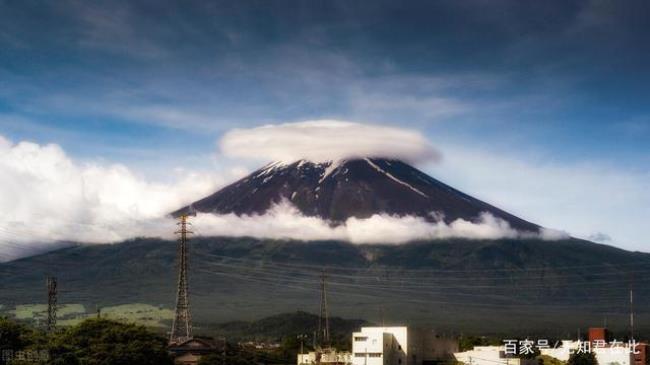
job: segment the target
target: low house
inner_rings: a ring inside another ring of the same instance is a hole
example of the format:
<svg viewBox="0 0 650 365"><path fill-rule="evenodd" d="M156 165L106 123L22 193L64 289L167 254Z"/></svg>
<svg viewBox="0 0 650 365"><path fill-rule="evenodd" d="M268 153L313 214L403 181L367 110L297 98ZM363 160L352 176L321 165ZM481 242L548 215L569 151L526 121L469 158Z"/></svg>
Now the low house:
<svg viewBox="0 0 650 365"><path fill-rule="evenodd" d="M303 354L298 354L297 364L300 365L327 364L328 365L350 365L352 356L350 352L344 352L329 348L330 349L323 349Z"/></svg>
<svg viewBox="0 0 650 365"><path fill-rule="evenodd" d="M173 356L175 364L182 365L197 365L202 355L203 356L221 350L225 344L221 341L216 341L212 339L195 337L180 343L171 343L168 348L169 352Z"/></svg>

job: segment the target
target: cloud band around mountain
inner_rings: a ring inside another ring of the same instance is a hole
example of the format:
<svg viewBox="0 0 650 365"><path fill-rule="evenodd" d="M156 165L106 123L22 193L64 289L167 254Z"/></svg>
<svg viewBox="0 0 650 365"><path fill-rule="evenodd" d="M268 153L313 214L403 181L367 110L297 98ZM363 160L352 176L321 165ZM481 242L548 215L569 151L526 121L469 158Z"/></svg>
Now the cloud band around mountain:
<svg viewBox="0 0 650 365"><path fill-rule="evenodd" d="M376 214L366 218L348 218L344 223L337 225L317 217L305 216L294 206L286 200L273 206L263 214L258 215L212 214L199 214L193 219L193 227L198 234L206 236L246 236L260 238L306 240L337 240L360 244L401 244L418 241L457 238L490 240L508 238L512 239L523 238L549 240L556 240L569 237L566 233L543 228L538 232L522 232L511 227L507 222L488 213L484 213L475 221L458 219L450 223L442 221L430 222L421 217L413 216L394 216L386 214Z"/></svg>

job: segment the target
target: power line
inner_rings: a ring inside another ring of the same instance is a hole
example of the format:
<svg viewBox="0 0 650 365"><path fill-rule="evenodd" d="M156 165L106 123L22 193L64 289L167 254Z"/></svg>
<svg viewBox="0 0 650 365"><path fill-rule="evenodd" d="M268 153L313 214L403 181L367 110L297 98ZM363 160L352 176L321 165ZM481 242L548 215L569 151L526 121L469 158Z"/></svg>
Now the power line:
<svg viewBox="0 0 650 365"><path fill-rule="evenodd" d="M457 306L496 308L504 309L505 308L554 308L559 309L564 308L568 309L583 308L595 309L596 308L610 308L619 306L616 302L597 304L592 301L587 304L569 304L565 305L551 304L505 303L497 304L493 304L481 302L459 302L436 300L427 300L415 299L401 295L403 293L385 290L381 290L379 295L375 295L368 293L364 293L357 290L350 292L337 292L342 297L360 297L374 299L385 298L387 294L394 294L398 298L400 303L408 302L424 304L443 304ZM216 272L201 270L201 271L215 275L256 282L271 286L282 287L304 291L314 291L319 290L307 285L301 285L309 282L304 281L290 281L287 283L281 283L269 277L253 276L248 276L232 273ZM363 285L356 285L355 288L367 291L367 288Z"/></svg>
<svg viewBox="0 0 650 365"><path fill-rule="evenodd" d="M646 267L650 260L641 260L638 262L615 264L604 263L585 265L572 265L548 267L530 267L515 269L472 269L462 270L440 269L409 269L399 268L399 272L405 272L422 273L426 272L437 273L460 273L483 272L519 272L546 271L552 269L569 269L602 268L603 266L614 265L616 267L639 266ZM337 271L366 271L373 267L364 268L341 266L326 266L321 267L329 272L334 270ZM227 259L264 263L266 261L243 258L206 253L202 253L203 256L209 256ZM292 264L275 261L267 261L281 266L300 267L314 269L311 265Z"/></svg>
<svg viewBox="0 0 650 365"><path fill-rule="evenodd" d="M464 275L457 277L440 277L440 276L424 278L420 275L434 273L428 270L416 271L405 271L399 268L382 267L382 271L375 268L378 274L372 275L348 274L328 274L328 276L348 279L351 278L366 278L379 279L381 274L391 274L403 280L416 278L420 282L425 279L429 279L439 281L468 281L505 279L503 275L491 277L486 275L474 276ZM230 258L222 261L233 261L240 262L251 268L276 268L283 271L290 270L300 271L305 273L316 272L310 266L302 265L280 263L273 261L255 260L239 258ZM650 274L650 270L645 269L640 271L600 272L588 273L589 277L612 276L623 276L631 273ZM584 278L585 272L579 272L569 275L560 275L552 273L545 273L549 275L549 279L568 278ZM202 257L207 256L226 258L222 256L202 253L200 259L202 262L215 263L214 261L207 261ZM367 273L372 273L373 269L369 268L367 269L353 269ZM520 271L526 278L530 278L531 273L526 271ZM234 265L223 262L217 262L221 265ZM410 275L399 275L405 273ZM513 278L512 275L506 278ZM551 271L552 267L547 270ZM446 274L446 272L441 273Z"/></svg>
<svg viewBox="0 0 650 365"><path fill-rule="evenodd" d="M399 284L402 288L425 289L494 289L500 289L511 290L512 286L518 289L561 288L597 286L599 288L606 284L614 284L619 285L623 280L593 280L589 282L572 282L560 283L552 282L548 284L536 284L512 282L511 287L506 287L502 284L495 284L491 285L483 284L476 285L458 284L449 284L443 285L427 279L438 280L434 278L419 277L415 278L394 276L394 280L387 280L378 276L337 275L336 277L345 280L341 281L330 281L334 285L353 285L351 281L356 281L363 282L364 279L370 280L376 283L394 283ZM266 275L274 275L280 278L295 278L295 275L288 275L286 270L273 267L259 267L229 264L218 262L214 262L200 261L201 263L213 266L251 271L265 274ZM303 270L293 270L297 273L307 276L316 276L315 272ZM476 281L472 278L458 278L457 281L464 282L471 282ZM369 287L378 286L372 283L364 283L364 286ZM495 278L494 281L501 281L512 278ZM532 278L524 278L523 281L532 281ZM646 277L643 281L650 281L650 277ZM414 278L417 282L413 282Z"/></svg>

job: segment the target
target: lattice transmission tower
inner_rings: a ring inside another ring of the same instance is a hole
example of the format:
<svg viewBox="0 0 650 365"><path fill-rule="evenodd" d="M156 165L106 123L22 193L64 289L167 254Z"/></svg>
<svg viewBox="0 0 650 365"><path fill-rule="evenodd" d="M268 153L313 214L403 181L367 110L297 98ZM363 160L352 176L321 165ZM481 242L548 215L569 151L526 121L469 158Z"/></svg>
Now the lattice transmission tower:
<svg viewBox="0 0 650 365"><path fill-rule="evenodd" d="M46 281L47 287L48 296L47 315L47 331L50 332L56 330L57 314L57 281L56 277L48 276Z"/></svg>
<svg viewBox="0 0 650 365"><path fill-rule="evenodd" d="M320 311L317 338L318 336L318 345L322 348L326 348L330 346L330 332L329 325L327 297L326 278L325 270L323 270L321 274L320 286L321 292Z"/></svg>
<svg viewBox="0 0 650 365"><path fill-rule="evenodd" d="M192 338L192 327L188 289L188 235L193 233L187 229L191 225L188 221L188 215L180 215L178 224L179 230L175 233L179 235L178 254L178 272L177 295L175 315L172 326L169 342L178 344L186 341Z"/></svg>

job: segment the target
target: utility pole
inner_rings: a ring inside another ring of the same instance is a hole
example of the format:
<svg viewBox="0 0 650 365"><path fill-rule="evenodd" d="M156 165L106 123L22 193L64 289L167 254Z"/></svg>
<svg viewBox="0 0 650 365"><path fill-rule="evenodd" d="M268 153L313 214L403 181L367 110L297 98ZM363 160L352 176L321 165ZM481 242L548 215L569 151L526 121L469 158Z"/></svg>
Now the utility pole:
<svg viewBox="0 0 650 365"><path fill-rule="evenodd" d="M319 320L318 335L320 339L319 344L321 348L325 347L329 347L329 323L327 303L326 282L326 276L324 268L321 274L321 280L320 284L321 288L321 296L320 311Z"/></svg>
<svg viewBox="0 0 650 365"><path fill-rule="evenodd" d="M227 354L226 349L227 341L225 335L223 338L222 359L222 365L226 365L226 360Z"/></svg>
<svg viewBox="0 0 650 365"><path fill-rule="evenodd" d="M634 283L634 276L631 272L629 275L629 332L630 340L634 340L634 299L633 295Z"/></svg>
<svg viewBox="0 0 650 365"><path fill-rule="evenodd" d="M305 334L301 334L297 336L300 341L300 354L304 354L304 341L307 337L307 335Z"/></svg>
<svg viewBox="0 0 650 365"><path fill-rule="evenodd" d="M179 234L178 257L179 263L178 272L177 295L175 315L172 326L169 342L170 344L174 343L179 344L192 338L192 329L188 290L188 235L192 233L188 229L188 225L192 225L188 221L188 215L180 215L177 225L181 228L175 234Z"/></svg>
<svg viewBox="0 0 650 365"><path fill-rule="evenodd" d="M57 315L57 281L56 277L48 276L46 281L47 285L48 296L47 317L47 331L50 332L54 331L56 329Z"/></svg>
<svg viewBox="0 0 650 365"><path fill-rule="evenodd" d="M634 316L633 297L633 289L631 286L629 294L631 296L629 297L630 301L630 340L634 340Z"/></svg>

